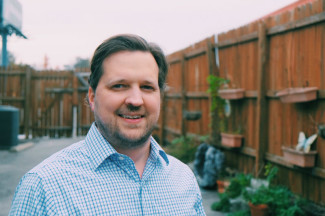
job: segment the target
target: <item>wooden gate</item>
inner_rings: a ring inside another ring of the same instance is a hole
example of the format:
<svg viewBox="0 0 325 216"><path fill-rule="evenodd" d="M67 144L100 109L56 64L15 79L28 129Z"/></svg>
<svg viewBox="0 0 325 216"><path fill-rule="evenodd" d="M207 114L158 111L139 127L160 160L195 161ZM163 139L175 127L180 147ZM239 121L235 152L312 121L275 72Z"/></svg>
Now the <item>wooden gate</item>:
<svg viewBox="0 0 325 216"><path fill-rule="evenodd" d="M26 137L30 136L35 137L46 136L55 137L83 135L87 132L93 120L91 112L85 104L84 99L88 90L88 85L85 79L89 76L89 72L61 71L36 71L29 67L14 67L16 68L2 69L0 72L0 105L8 105L16 107L20 110L20 134L24 133Z"/></svg>

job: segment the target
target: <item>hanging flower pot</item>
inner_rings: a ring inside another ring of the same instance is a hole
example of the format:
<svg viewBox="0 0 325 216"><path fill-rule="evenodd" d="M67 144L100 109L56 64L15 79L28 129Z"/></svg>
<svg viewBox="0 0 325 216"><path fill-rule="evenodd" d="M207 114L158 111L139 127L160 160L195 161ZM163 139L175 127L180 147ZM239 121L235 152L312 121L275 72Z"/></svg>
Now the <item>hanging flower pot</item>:
<svg viewBox="0 0 325 216"><path fill-rule="evenodd" d="M187 120L194 121L199 120L202 116L202 112L200 111L187 111L185 110L183 114L183 118Z"/></svg>
<svg viewBox="0 0 325 216"><path fill-rule="evenodd" d="M269 214L269 209L268 205L264 204L261 204L255 205L250 202L248 203L250 208L251 214L251 216L268 216Z"/></svg>
<svg viewBox="0 0 325 216"><path fill-rule="evenodd" d="M237 99L242 99L244 96L244 89L240 89L242 88L238 89L220 89L218 92L219 96L224 99L234 100Z"/></svg>
<svg viewBox="0 0 325 216"><path fill-rule="evenodd" d="M296 165L300 167L314 167L315 165L315 158L317 154L317 152L315 151L310 151L307 153L302 151L298 151L294 149L283 146L282 148L285 160L290 163L294 165Z"/></svg>
<svg viewBox="0 0 325 216"><path fill-rule="evenodd" d="M243 135L239 134L233 134L225 133L221 133L221 144L226 147L234 148L238 148L241 147L243 138Z"/></svg>
<svg viewBox="0 0 325 216"><path fill-rule="evenodd" d="M280 97L281 102L286 103L291 103L306 102L311 101L317 99L317 94L318 88L316 87L307 87L305 88L290 88L284 89L276 93L276 96Z"/></svg>
<svg viewBox="0 0 325 216"><path fill-rule="evenodd" d="M216 183L217 183L217 187L218 193L224 193L226 189L230 184L230 181L228 180L217 180Z"/></svg>

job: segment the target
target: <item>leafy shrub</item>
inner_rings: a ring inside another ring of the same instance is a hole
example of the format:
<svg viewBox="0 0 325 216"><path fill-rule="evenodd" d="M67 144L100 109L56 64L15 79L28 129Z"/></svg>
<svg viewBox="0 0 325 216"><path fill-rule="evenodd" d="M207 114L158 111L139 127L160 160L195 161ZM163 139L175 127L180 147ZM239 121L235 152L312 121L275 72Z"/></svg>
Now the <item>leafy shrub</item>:
<svg viewBox="0 0 325 216"><path fill-rule="evenodd" d="M292 216L303 215L303 211L299 206L299 201L289 189L285 187L279 186L268 186L270 187L261 186L256 192L250 193L246 191L244 193L244 199L245 199L255 205L262 204L267 204L272 211L272 215L283 216Z"/></svg>
<svg viewBox="0 0 325 216"><path fill-rule="evenodd" d="M188 163L194 160L195 156L195 153L198 146L198 142L195 140L195 136L191 136L190 135L186 136L183 136L173 139L170 145L165 147L166 152L171 155L177 158L183 162L186 163Z"/></svg>
<svg viewBox="0 0 325 216"><path fill-rule="evenodd" d="M211 209L215 211L228 212L229 212L231 205L229 199L229 197L224 193L222 194L220 194L220 200L218 202L214 202L211 206Z"/></svg>

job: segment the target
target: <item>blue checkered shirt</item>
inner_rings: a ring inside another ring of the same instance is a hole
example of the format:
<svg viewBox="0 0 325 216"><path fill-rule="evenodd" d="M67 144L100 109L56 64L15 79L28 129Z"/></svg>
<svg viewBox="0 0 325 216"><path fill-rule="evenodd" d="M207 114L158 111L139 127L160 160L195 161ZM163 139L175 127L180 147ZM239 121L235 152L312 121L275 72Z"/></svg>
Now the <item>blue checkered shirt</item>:
<svg viewBox="0 0 325 216"><path fill-rule="evenodd" d="M118 153L104 138L93 124L85 139L66 148L53 155L24 175L16 190L9 215L128 215L182 215L186 216L193 215L205 215L202 204L202 200L199 188L194 175L188 167L178 160L166 154L156 142L151 137L151 151L141 179L132 160L128 157Z"/></svg>

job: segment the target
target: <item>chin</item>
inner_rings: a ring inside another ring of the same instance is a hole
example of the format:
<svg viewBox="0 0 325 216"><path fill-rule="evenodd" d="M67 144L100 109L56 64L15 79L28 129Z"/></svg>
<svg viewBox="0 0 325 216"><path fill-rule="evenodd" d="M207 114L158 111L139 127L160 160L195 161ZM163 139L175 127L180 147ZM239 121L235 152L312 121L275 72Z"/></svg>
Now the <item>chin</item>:
<svg viewBox="0 0 325 216"><path fill-rule="evenodd" d="M129 134L131 133L125 134L115 134L115 137L122 142L119 143L124 147L129 148L134 148L142 146L146 144L149 139L151 135L151 131L144 134L139 135L138 133L136 134Z"/></svg>

